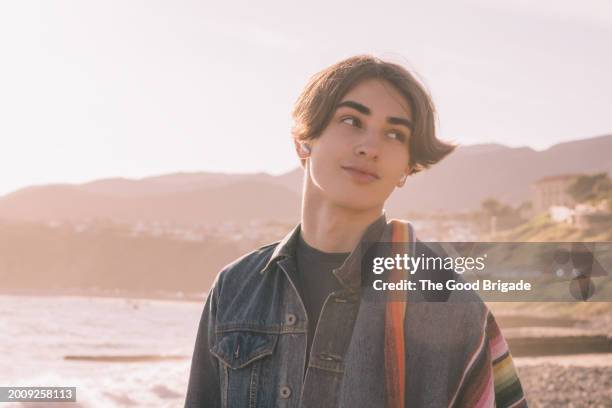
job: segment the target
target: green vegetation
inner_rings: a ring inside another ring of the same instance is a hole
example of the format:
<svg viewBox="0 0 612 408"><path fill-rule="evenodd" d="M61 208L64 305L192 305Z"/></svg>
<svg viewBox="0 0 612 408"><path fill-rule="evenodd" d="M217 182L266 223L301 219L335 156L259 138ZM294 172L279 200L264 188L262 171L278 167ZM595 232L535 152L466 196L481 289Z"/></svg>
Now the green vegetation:
<svg viewBox="0 0 612 408"><path fill-rule="evenodd" d="M568 188L567 193L578 203L588 202L592 204L596 204L602 201L607 201L608 205L612 207L612 180L608 177L607 173L600 173L592 175L586 175L578 176Z"/></svg>
<svg viewBox="0 0 612 408"><path fill-rule="evenodd" d="M593 242L612 241L612 217L608 217L600 222L585 229L580 229L566 223L557 223L552 221L548 213L542 213L519 226L510 230L501 232L492 237L490 241L529 242L572 242L589 241Z"/></svg>
<svg viewBox="0 0 612 408"><path fill-rule="evenodd" d="M498 223L498 230L504 230L489 239L496 241L538 242L605 241L612 241L612 213L603 213L586 215L590 220L588 227L580 228L566 223L554 222L547 213L540 214L525 222L508 228L508 221L505 226ZM607 208L612 209L612 179L605 173L577 176L567 189L567 193L577 202L597 206L605 202ZM516 220L522 206L515 210L490 199L482 202L483 213L487 214Z"/></svg>
<svg viewBox="0 0 612 408"><path fill-rule="evenodd" d="M481 213L484 218L485 229L489 227L490 220L495 217L497 229L506 229L514 227L521 224L524 220L521 215L522 211L530 207L531 204L527 202L522 204L516 208L502 203L493 198L489 198L481 202Z"/></svg>
<svg viewBox="0 0 612 408"><path fill-rule="evenodd" d="M492 238L493 241L538 242L557 241L575 241L580 231L570 225L557 223L551 220L548 213L543 213L538 215L530 220L515 228L510 230L501 232Z"/></svg>

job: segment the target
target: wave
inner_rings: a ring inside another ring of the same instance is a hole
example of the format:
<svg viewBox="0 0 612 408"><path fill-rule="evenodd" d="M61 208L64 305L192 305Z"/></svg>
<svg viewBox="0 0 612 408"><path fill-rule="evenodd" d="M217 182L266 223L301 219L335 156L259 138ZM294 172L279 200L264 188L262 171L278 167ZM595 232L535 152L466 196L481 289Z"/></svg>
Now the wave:
<svg viewBox="0 0 612 408"><path fill-rule="evenodd" d="M113 362L151 362L173 360L185 360L189 358L189 356L183 355L166 355L160 354L156 355L151 355L65 355L64 360L76 361Z"/></svg>

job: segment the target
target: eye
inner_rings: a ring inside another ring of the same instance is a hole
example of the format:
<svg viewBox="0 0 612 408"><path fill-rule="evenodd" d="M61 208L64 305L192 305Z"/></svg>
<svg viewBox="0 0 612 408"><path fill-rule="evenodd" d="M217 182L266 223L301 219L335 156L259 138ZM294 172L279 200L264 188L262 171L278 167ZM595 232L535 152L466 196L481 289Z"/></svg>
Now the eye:
<svg viewBox="0 0 612 408"><path fill-rule="evenodd" d="M387 133L388 135L392 135L391 138L395 140L397 140L401 142L405 142L406 140L406 139L405 135L401 132L394 130Z"/></svg>
<svg viewBox="0 0 612 408"><path fill-rule="evenodd" d="M347 116L343 118L342 117L341 122L349 125L351 126L358 127L362 126L361 125L361 121L357 118L353 116Z"/></svg>

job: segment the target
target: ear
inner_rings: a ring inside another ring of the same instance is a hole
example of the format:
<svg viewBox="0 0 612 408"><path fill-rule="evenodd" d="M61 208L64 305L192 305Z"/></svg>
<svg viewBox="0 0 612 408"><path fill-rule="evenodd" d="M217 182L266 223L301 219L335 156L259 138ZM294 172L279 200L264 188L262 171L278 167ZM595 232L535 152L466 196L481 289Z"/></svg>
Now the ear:
<svg viewBox="0 0 612 408"><path fill-rule="evenodd" d="M300 154L300 143L295 139L293 139L294 145L295 150L299 158L300 157L301 159Z"/></svg>
<svg viewBox="0 0 612 408"><path fill-rule="evenodd" d="M298 142L300 141L294 139L294 144L296 151L297 154L300 159L303 160L309 157L310 155L310 149L307 143L305 142Z"/></svg>
<svg viewBox="0 0 612 408"><path fill-rule="evenodd" d="M411 166L407 166L404 171L400 179L397 184L397 187L401 188L402 187L403 187L407 179L407 178L411 173Z"/></svg>

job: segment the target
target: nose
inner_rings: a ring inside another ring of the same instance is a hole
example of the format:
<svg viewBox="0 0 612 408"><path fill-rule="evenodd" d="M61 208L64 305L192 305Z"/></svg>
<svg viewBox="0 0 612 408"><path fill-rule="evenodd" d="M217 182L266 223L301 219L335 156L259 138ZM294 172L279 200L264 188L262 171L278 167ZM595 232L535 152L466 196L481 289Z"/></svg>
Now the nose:
<svg viewBox="0 0 612 408"><path fill-rule="evenodd" d="M373 134L365 137L354 147L354 151L355 155L374 160L377 160L380 154L378 142L378 138Z"/></svg>

